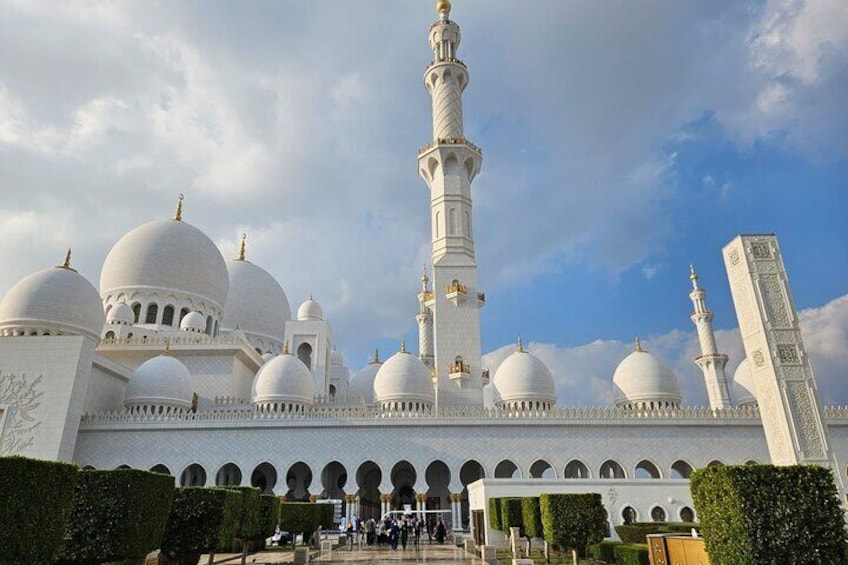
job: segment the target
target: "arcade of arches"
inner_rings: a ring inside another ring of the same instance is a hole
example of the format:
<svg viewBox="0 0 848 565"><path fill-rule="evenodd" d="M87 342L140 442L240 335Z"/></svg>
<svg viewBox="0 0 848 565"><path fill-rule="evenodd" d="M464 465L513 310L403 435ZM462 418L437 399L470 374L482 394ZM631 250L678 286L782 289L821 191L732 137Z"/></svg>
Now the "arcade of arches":
<svg viewBox="0 0 848 565"><path fill-rule="evenodd" d="M467 529L469 517L467 486L481 478L576 479L688 479L693 467L684 460L674 461L666 470L648 460L641 460L631 468L626 468L615 460L606 460L594 470L578 458L571 460L559 470L543 459L538 459L523 470L509 458L500 461L488 470L478 461L472 459L453 469L442 460L435 460L420 469L405 459L383 466L369 459L350 469L338 461L332 461L319 468L313 468L302 460L284 467L265 461L251 468L240 468L237 463L228 462L215 468L207 468L195 462L180 470L173 470L162 464L155 465L150 471L170 474L176 471L180 486L212 486L247 485L259 488L265 493L273 493L292 501L307 501L321 499L334 499L342 501L344 515L365 518L378 518L390 510L445 510L445 518L455 527ZM710 464L722 464L715 460Z"/></svg>

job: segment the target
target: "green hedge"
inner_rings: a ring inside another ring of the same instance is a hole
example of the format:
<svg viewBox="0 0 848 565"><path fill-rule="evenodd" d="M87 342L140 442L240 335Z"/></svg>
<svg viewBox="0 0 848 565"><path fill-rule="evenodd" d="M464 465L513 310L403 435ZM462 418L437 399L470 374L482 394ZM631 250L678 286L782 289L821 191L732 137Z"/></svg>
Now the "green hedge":
<svg viewBox="0 0 848 565"><path fill-rule="evenodd" d="M614 563L615 558L614 549L617 545L621 545L621 542L609 541L601 541L600 543L589 545L587 551L588 556L608 563Z"/></svg>
<svg viewBox="0 0 848 565"><path fill-rule="evenodd" d="M544 533L541 518L540 501L539 497L525 497L521 499L522 515L522 519L525 535L530 538L542 538Z"/></svg>
<svg viewBox="0 0 848 565"><path fill-rule="evenodd" d="M15 457L0 457L0 547L0 563L48 563L53 561L60 546L57 541L62 539L68 516L72 507L74 490L78 479L78 468L70 464Z"/></svg>
<svg viewBox="0 0 848 565"><path fill-rule="evenodd" d="M159 547L164 533L174 493L174 480L171 476L130 469L119 469L111 471L80 471L74 495L74 501L65 531L59 561L63 563L96 563L141 558Z"/></svg>
<svg viewBox="0 0 848 565"><path fill-rule="evenodd" d="M320 526L324 529L333 528L334 506L330 504L322 504L298 502L280 502L279 515L280 526L282 530L291 532L295 535L303 533L303 542L308 543L310 536Z"/></svg>
<svg viewBox="0 0 848 565"><path fill-rule="evenodd" d="M226 489L195 487L175 488L175 494L161 546L162 553L178 564L184 557L186 562L190 562L193 555L195 565L200 553L223 551L232 549L238 526L242 502L242 493Z"/></svg>
<svg viewBox="0 0 848 565"><path fill-rule="evenodd" d="M242 502L240 511L239 526L236 535L237 538L243 540L253 540L261 538L263 533L263 528L260 504L261 491L257 488L244 486L246 487L227 487L228 490L232 490L238 492L242 495Z"/></svg>
<svg viewBox="0 0 848 565"><path fill-rule="evenodd" d="M649 552L647 544L618 544L613 548L614 556L614 563L617 565L649 565Z"/></svg>
<svg viewBox="0 0 848 565"><path fill-rule="evenodd" d="M510 528L515 527L519 528L521 531L519 535L524 536L523 526L522 505L522 499L514 497L500 498L501 520L502 531L509 536Z"/></svg>
<svg viewBox="0 0 848 565"><path fill-rule="evenodd" d="M621 541L625 543L635 544L642 544L646 543L646 536L650 534L671 533L677 533L690 534L693 528L700 529L699 523L683 522L636 522L629 524L615 525L615 529Z"/></svg>
<svg viewBox="0 0 848 565"><path fill-rule="evenodd" d="M844 523L836 489L830 469L816 466L741 465L708 467L693 471L690 487L701 524L701 529L711 561L716 564L732 565L845 563Z"/></svg>
<svg viewBox="0 0 848 565"><path fill-rule="evenodd" d="M489 523L490 527L496 530L501 531L501 524L500 499L496 498L488 498L488 507Z"/></svg>
<svg viewBox="0 0 848 565"><path fill-rule="evenodd" d="M596 493L589 494L542 494L540 498L540 508L545 541L557 548L584 551L586 546L602 541L606 532L606 514L603 507L601 495Z"/></svg>
<svg viewBox="0 0 848 565"><path fill-rule="evenodd" d="M262 494L260 500L261 537L266 538L272 536L279 522L279 499L274 495L266 495Z"/></svg>

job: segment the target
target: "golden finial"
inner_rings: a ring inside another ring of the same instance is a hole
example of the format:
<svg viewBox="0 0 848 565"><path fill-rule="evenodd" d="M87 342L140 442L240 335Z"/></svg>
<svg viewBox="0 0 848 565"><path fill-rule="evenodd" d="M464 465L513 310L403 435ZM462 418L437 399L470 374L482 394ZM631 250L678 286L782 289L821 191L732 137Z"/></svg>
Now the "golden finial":
<svg viewBox="0 0 848 565"><path fill-rule="evenodd" d="M643 350L641 346L641 342L638 336L637 335L635 342L635 351L638 352L643 352Z"/></svg>
<svg viewBox="0 0 848 565"><path fill-rule="evenodd" d="M526 352L524 348L522 339L520 335L518 337L517 351L522 353Z"/></svg>
<svg viewBox="0 0 848 565"><path fill-rule="evenodd" d="M373 358L372 363L381 363L379 355L379 348L375 348L375 350Z"/></svg>
<svg viewBox="0 0 848 565"><path fill-rule="evenodd" d="M451 5L450 1L446 0L440 0L436 5L436 9L437 15L444 11L450 14L451 9Z"/></svg>
<svg viewBox="0 0 848 565"><path fill-rule="evenodd" d="M165 340L165 348L163 354L165 356L171 356L170 345L170 341L167 337Z"/></svg>
<svg viewBox="0 0 848 565"><path fill-rule="evenodd" d="M692 263L690 263L690 280L695 281L699 278Z"/></svg>
<svg viewBox="0 0 848 565"><path fill-rule="evenodd" d="M405 338L402 338L400 342L400 346L399 351L401 353L407 353L406 346Z"/></svg>
<svg viewBox="0 0 848 565"><path fill-rule="evenodd" d="M245 259L245 249L246 233L242 233L239 250L238 259L240 261L244 261Z"/></svg>
<svg viewBox="0 0 848 565"><path fill-rule="evenodd" d="M183 206L184 194L183 193L179 193L178 203L175 215L173 219L177 221L182 221L182 210Z"/></svg>
<svg viewBox="0 0 848 565"><path fill-rule="evenodd" d="M424 265L422 270L422 274L421 279L422 283L426 284L429 280L427 269L426 265Z"/></svg>
<svg viewBox="0 0 848 565"><path fill-rule="evenodd" d="M72 252L70 247L69 247L66 254L62 267L66 269L70 269L71 260L71 256Z"/></svg>
<svg viewBox="0 0 848 565"><path fill-rule="evenodd" d="M283 346L282 354L286 355L290 355L289 341L285 339Z"/></svg>

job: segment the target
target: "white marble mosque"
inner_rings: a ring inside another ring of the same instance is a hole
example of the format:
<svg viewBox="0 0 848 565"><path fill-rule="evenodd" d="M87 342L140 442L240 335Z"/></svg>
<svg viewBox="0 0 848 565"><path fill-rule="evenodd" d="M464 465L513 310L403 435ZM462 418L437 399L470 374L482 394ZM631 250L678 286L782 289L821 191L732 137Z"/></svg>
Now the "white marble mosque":
<svg viewBox="0 0 848 565"><path fill-rule="evenodd" d="M759 408L749 359L742 361L732 381L724 374L728 358L717 349L705 293L693 268L690 293L702 354L695 361L702 370L710 407L686 407L675 375L659 357L637 345L611 376L614 406L561 406L550 370L520 344L491 376L482 363L479 310L487 303L476 276L471 183L482 167L482 151L463 136L462 94L469 82L469 70L457 56L461 38L460 26L450 18L451 4L442 0L427 36L434 57L423 78L432 97L433 139L418 152L418 170L431 192L432 262L418 290L419 346L400 349L351 373L334 341L331 324L313 297L299 305L294 316L283 288L267 271L249 261L243 240L238 256L227 261L205 232L189 223L191 208L180 199L176 213L134 228L115 243L102 266L98 288L72 266L70 252L63 263L29 275L12 287L0 303L0 453L69 461L96 469L127 467L172 473L178 485L253 485L293 500L342 499L347 515L374 516L401 506L447 510L454 529L468 529L474 522L468 486L479 479L514 479L524 494L544 487L603 492L611 524L620 523L628 512L642 520L686 520L696 518L687 486L692 469L718 463L770 462L770 450ZM821 421L834 456L848 460L848 411L823 407ZM509 491L508 483L496 481L500 494Z"/></svg>

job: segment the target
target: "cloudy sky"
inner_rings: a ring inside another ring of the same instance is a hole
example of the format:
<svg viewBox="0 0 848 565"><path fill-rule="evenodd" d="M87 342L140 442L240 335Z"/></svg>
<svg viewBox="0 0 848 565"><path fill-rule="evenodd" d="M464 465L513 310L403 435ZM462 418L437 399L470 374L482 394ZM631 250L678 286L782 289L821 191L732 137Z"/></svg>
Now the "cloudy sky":
<svg viewBox="0 0 848 565"><path fill-rule="evenodd" d="M697 264L732 371L742 354L719 249L738 232L777 232L825 403L848 404L848 138L848 4L843 0L669 1L455 0L452 16L464 29L459 55L469 66L471 81L464 98L467 137L484 148L483 172L473 183L480 278L488 303L482 314L484 348L493 369L520 333L557 376L561 404L606 402L611 374L637 334L677 370L689 404L703 404L707 397L691 359L697 354L689 314L688 263ZM311 293L322 303L351 368L362 366L374 345L391 352L403 335L414 342L418 275L429 254L428 192L415 170L417 149L431 138L428 96L420 79L430 55L425 33L435 17L432 0L180 2L0 0L0 294L31 271L58 263L72 244L75 266L96 285L104 257L121 234L148 220L170 217L179 192L186 194L185 220L207 232L227 257L234 256L240 232L248 232L248 258L277 276L294 307Z"/></svg>

